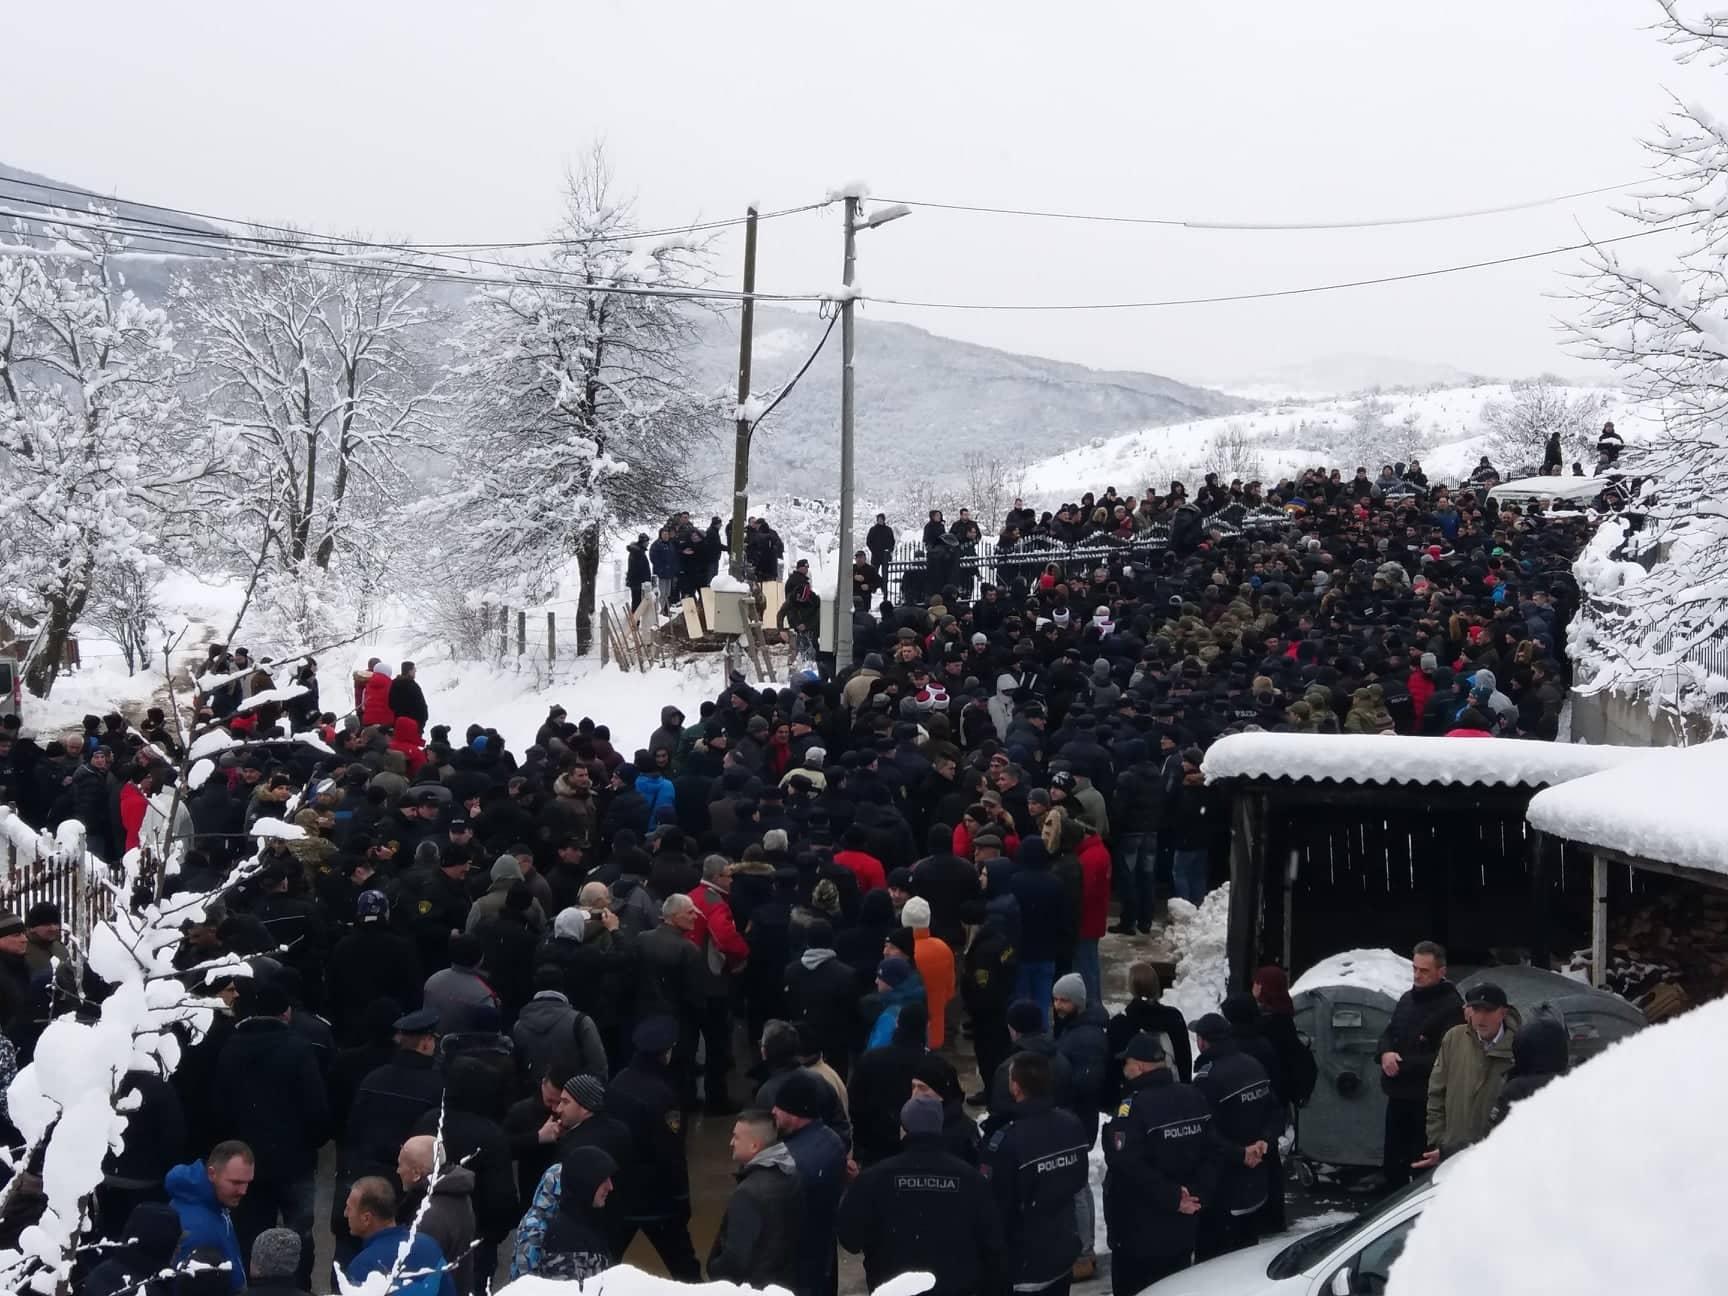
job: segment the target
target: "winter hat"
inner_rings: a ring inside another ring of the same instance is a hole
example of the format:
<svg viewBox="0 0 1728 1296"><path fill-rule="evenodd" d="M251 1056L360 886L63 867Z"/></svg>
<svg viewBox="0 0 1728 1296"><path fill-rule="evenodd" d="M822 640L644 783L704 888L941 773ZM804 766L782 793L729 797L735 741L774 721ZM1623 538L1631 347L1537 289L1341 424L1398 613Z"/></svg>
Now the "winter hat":
<svg viewBox="0 0 1728 1296"><path fill-rule="evenodd" d="M27 912L25 922L27 927L47 924L58 924L62 922L61 912L57 904L51 901L43 901L33 904Z"/></svg>
<svg viewBox="0 0 1728 1296"><path fill-rule="evenodd" d="M291 1228L271 1227L259 1233L252 1244L248 1276L254 1280L283 1279L293 1278L298 1268L301 1254L301 1238Z"/></svg>
<svg viewBox="0 0 1728 1296"><path fill-rule="evenodd" d="M767 719L760 715L752 715L746 725L747 733L754 734L767 733L770 727Z"/></svg>
<svg viewBox="0 0 1728 1296"><path fill-rule="evenodd" d="M523 879L522 868L514 855L506 853L498 856L490 870L491 881L509 880L514 881Z"/></svg>
<svg viewBox="0 0 1728 1296"><path fill-rule="evenodd" d="M604 1110L605 1098L605 1088L597 1078L588 1074L579 1074L570 1078L563 1086L563 1091L590 1112L598 1112Z"/></svg>
<svg viewBox="0 0 1728 1296"><path fill-rule="evenodd" d="M831 1103L832 1091L826 1082L810 1071L800 1069L789 1073L774 1097L773 1107L790 1115L807 1119L819 1119Z"/></svg>
<svg viewBox="0 0 1728 1296"><path fill-rule="evenodd" d="M553 926L554 938L572 939L579 942L584 938L588 917L587 912L575 906L560 911L554 918Z"/></svg>
<svg viewBox="0 0 1728 1296"><path fill-rule="evenodd" d="M928 929L931 924L931 911L928 902L921 897L913 896L903 907L901 917L906 927L913 929Z"/></svg>
<svg viewBox="0 0 1728 1296"><path fill-rule="evenodd" d="M1220 1005L1221 1015L1233 1026L1242 1026L1250 1024L1257 1020L1260 1014L1258 1005L1249 991L1239 991L1228 994Z"/></svg>
<svg viewBox="0 0 1728 1296"><path fill-rule="evenodd" d="M891 944L897 949L901 950L908 960L913 959L915 947L915 938L909 926L900 926L890 931L885 938L885 943Z"/></svg>
<svg viewBox="0 0 1728 1296"><path fill-rule="evenodd" d="M877 978L890 988L896 988L905 983L911 973L911 964L903 957L890 957L882 960L878 967Z"/></svg>
<svg viewBox="0 0 1728 1296"><path fill-rule="evenodd" d="M1056 979L1052 988L1052 997L1070 1002L1078 1008L1084 1009L1088 1001L1087 990L1083 979L1076 973L1071 972Z"/></svg>
<svg viewBox="0 0 1728 1296"><path fill-rule="evenodd" d="M1058 606L1052 610L1051 619L1057 627L1066 627L1070 620L1070 613L1068 608L1064 606Z"/></svg>
<svg viewBox="0 0 1728 1296"><path fill-rule="evenodd" d="M1039 1005L1027 999L1019 999L1012 1003L1007 1010L1006 1023L1009 1029L1020 1035L1038 1034L1044 1029L1044 1019L1043 1012Z"/></svg>
<svg viewBox="0 0 1728 1296"><path fill-rule="evenodd" d="M978 631L971 636L971 644L975 647L984 647L988 645L988 636Z"/></svg>
<svg viewBox="0 0 1728 1296"><path fill-rule="evenodd" d="M1431 652L1426 652L1421 655L1419 662L1419 669L1426 673L1432 673L1438 666L1437 655Z"/></svg>
<svg viewBox="0 0 1728 1296"><path fill-rule="evenodd" d="M907 1136L940 1135L942 1131L944 1115L942 1104L932 1097L913 1097L903 1104L900 1115L901 1126Z"/></svg>
<svg viewBox="0 0 1728 1296"><path fill-rule="evenodd" d="M16 934L24 930L25 925L22 919L13 913L0 914L0 937Z"/></svg>

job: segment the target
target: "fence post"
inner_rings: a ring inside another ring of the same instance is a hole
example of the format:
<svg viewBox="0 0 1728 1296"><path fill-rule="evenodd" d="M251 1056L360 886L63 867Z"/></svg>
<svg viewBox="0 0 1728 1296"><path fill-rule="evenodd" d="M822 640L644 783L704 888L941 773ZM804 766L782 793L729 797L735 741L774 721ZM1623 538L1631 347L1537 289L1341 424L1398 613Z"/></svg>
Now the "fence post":
<svg viewBox="0 0 1728 1296"><path fill-rule="evenodd" d="M547 659L549 665L554 664L556 659L556 645L555 612L547 611Z"/></svg>
<svg viewBox="0 0 1728 1296"><path fill-rule="evenodd" d="M486 645L490 638L491 618L491 608L489 603L481 603L480 608L480 630L479 641L481 654L484 655Z"/></svg>
<svg viewBox="0 0 1728 1296"><path fill-rule="evenodd" d="M500 661L508 654L509 642L508 607L506 605L500 608L498 627L499 636L498 647L498 657Z"/></svg>
<svg viewBox="0 0 1728 1296"><path fill-rule="evenodd" d="M526 632L526 611L518 609L516 623L517 641L517 654L519 658L525 654Z"/></svg>

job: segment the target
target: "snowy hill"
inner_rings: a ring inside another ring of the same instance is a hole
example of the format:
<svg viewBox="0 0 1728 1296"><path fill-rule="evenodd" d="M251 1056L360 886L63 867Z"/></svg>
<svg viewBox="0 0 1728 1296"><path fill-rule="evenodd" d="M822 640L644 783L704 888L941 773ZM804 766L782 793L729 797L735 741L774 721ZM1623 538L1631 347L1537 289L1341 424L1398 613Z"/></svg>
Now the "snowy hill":
<svg viewBox="0 0 1728 1296"><path fill-rule="evenodd" d="M1214 388L1256 401L1289 400L1311 400L1362 393L1377 389L1453 387L1482 382L1485 378L1445 362L1358 353L1339 353L1247 371L1204 376L1201 381Z"/></svg>
<svg viewBox="0 0 1728 1296"><path fill-rule="evenodd" d="M1486 451L1487 436L1480 421L1485 404L1510 399L1511 387L1503 383L1312 401L1287 401L1256 412L1201 419L1101 438L1030 465L1028 494L1043 503L1114 485L1121 491L1139 491L1152 482L1166 487L1173 477L1192 482L1213 469L1228 477L1267 479L1313 466L1353 468L1363 444L1363 427L1375 427L1380 437L1413 446L1431 480L1459 480ZM1617 388L1561 388L1567 396L1596 395L1602 399L1604 413L1630 443L1645 438L1655 421L1631 405ZM1373 474L1379 463L1366 463Z"/></svg>
<svg viewBox="0 0 1728 1296"><path fill-rule="evenodd" d="M902 324L860 319L857 332L857 461L860 490L879 498L894 494L907 479L958 472L968 454L983 452L1031 461L1084 436L1224 413L1247 407L1238 399L1153 374L1102 370L975 345ZM763 425L752 452L754 489L833 495L838 483L839 330L806 376ZM752 383L758 393L773 393L789 380L813 350L827 325L818 316L787 310L758 309ZM723 389L736 382L737 318L725 312L707 323L692 365L701 384ZM715 446L715 467L730 463L731 438Z"/></svg>

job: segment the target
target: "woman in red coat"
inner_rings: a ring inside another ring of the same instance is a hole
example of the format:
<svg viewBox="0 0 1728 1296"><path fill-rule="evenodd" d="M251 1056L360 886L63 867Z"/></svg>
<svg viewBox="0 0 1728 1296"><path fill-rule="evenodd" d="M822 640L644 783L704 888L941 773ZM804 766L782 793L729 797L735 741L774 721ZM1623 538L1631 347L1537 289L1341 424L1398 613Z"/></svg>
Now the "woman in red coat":
<svg viewBox="0 0 1728 1296"><path fill-rule="evenodd" d="M1090 1002L1103 1003L1098 945L1108 927L1111 890L1111 853L1098 834L1089 832L1081 841L1077 853L1081 868L1082 890L1074 968L1085 982Z"/></svg>
<svg viewBox="0 0 1728 1296"><path fill-rule="evenodd" d="M385 663L380 662L365 683L362 696L361 721L364 726L378 725L387 728L393 727L396 718L389 705L388 696L392 681L390 669Z"/></svg>

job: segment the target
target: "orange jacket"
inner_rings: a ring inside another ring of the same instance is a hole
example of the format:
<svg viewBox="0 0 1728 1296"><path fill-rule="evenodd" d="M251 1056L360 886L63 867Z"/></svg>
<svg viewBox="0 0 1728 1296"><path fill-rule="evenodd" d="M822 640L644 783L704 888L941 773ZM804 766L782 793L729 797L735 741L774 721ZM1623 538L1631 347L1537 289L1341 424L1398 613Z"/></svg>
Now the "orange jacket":
<svg viewBox="0 0 1728 1296"><path fill-rule="evenodd" d="M913 931L915 965L924 985L929 1016L928 1047L933 1050L941 1047L944 1040L946 1007L956 992L956 972L954 955L948 944L925 929L916 927Z"/></svg>

